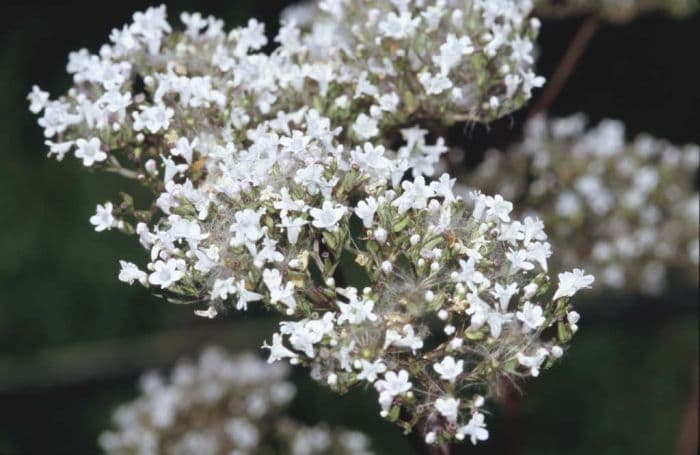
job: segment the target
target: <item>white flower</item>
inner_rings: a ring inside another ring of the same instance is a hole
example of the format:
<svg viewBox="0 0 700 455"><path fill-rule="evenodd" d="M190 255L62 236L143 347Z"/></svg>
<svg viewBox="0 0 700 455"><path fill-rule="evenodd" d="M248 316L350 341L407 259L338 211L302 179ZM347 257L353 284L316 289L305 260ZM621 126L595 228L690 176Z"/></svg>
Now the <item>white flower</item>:
<svg viewBox="0 0 700 455"><path fill-rule="evenodd" d="M69 110L71 106L67 103L59 101L50 101L44 108L43 116L39 118L38 123L44 130L44 135L47 139L65 131L68 126L81 122L82 116L78 114L72 113Z"/></svg>
<svg viewBox="0 0 700 455"><path fill-rule="evenodd" d="M194 312L195 316L211 319L214 319L218 314L218 312L214 306L210 306L205 310L195 310Z"/></svg>
<svg viewBox="0 0 700 455"><path fill-rule="evenodd" d="M512 245L517 245L520 240L521 242L524 238L524 234L522 231L522 225L519 221L515 221L511 223L503 223L501 226L499 235L498 239L502 241L510 243Z"/></svg>
<svg viewBox="0 0 700 455"><path fill-rule="evenodd" d="M171 108L161 104L157 104L149 107L143 108L141 112L133 112L132 114L134 121L133 126L135 131L140 131L146 128L150 133L154 134L161 130L167 129L170 125L170 121L174 115L174 110Z"/></svg>
<svg viewBox="0 0 700 455"><path fill-rule="evenodd" d="M309 213L313 218L312 225L317 228L327 230L331 232L337 231L338 223L347 212L347 208L340 205L334 205L330 200L325 200L321 208L314 208L309 211Z"/></svg>
<svg viewBox="0 0 700 455"><path fill-rule="evenodd" d="M407 10L398 15L393 12L389 13L384 20L379 23L379 29L383 36L384 36L396 39L402 39L411 36L420 22L420 17L413 18Z"/></svg>
<svg viewBox="0 0 700 455"><path fill-rule="evenodd" d="M210 295L211 299L219 299L226 300L230 294L235 294L237 290L232 277L224 279L216 279L211 290Z"/></svg>
<svg viewBox="0 0 700 455"><path fill-rule="evenodd" d="M505 76L504 80L506 87L506 98L512 98L515 94L520 85L522 81L522 78L516 74L509 74Z"/></svg>
<svg viewBox="0 0 700 455"><path fill-rule="evenodd" d="M96 162L100 162L107 159L107 154L101 150L101 143L99 138L94 137L88 140L80 138L75 141L76 147L75 154L76 158L82 159L84 167L91 166Z"/></svg>
<svg viewBox="0 0 700 455"><path fill-rule="evenodd" d="M397 94L393 92L387 94L383 94L378 100L380 108L384 111L389 112L395 112L399 104L400 100Z"/></svg>
<svg viewBox="0 0 700 455"><path fill-rule="evenodd" d="M176 164L171 158L167 157L162 157L164 168L165 168L163 177L163 181L166 183L173 179L176 175L181 174L188 170L189 166L186 164Z"/></svg>
<svg viewBox="0 0 700 455"><path fill-rule="evenodd" d="M439 179L435 181L431 182L431 186L434 190L436 195L443 197L447 202L455 200L453 189L456 179L454 178L450 178L450 175L444 172Z"/></svg>
<svg viewBox="0 0 700 455"><path fill-rule="evenodd" d="M369 139L378 135L379 131L377 121L363 113L361 113L357 118L352 128L356 135L362 139Z"/></svg>
<svg viewBox="0 0 700 455"><path fill-rule="evenodd" d="M293 218L282 215L282 222L276 226L281 228L286 229L287 237L290 244L295 244L301 231L302 227L308 224L308 221L300 217Z"/></svg>
<svg viewBox="0 0 700 455"><path fill-rule="evenodd" d="M412 389L412 384L409 380L409 373L405 370L400 370L399 372L389 371L384 374L384 378L375 382L375 387L378 391L386 393L393 397L398 395L402 395Z"/></svg>
<svg viewBox="0 0 700 455"><path fill-rule="evenodd" d="M445 398L438 398L435 402L435 407L438 412L447 419L447 421L451 423L455 423L457 419L459 412L459 408L460 400L456 399L452 397L447 397Z"/></svg>
<svg viewBox="0 0 700 455"><path fill-rule="evenodd" d="M569 323L574 325L578 323L580 319L580 315L579 313L575 311L570 311L572 312L567 313L567 320Z"/></svg>
<svg viewBox="0 0 700 455"><path fill-rule="evenodd" d="M95 226L95 232L101 232L105 230L109 230L113 227L116 227L118 224L116 220L112 215L113 207L112 202L107 202L103 205L98 204L96 207L96 215L91 216L89 220L91 224Z"/></svg>
<svg viewBox="0 0 700 455"><path fill-rule="evenodd" d="M294 154L302 154L311 141L311 137L304 135L302 131L294 130L291 137L284 136L280 140L280 145L282 145L282 152L288 152Z"/></svg>
<svg viewBox="0 0 700 455"><path fill-rule="evenodd" d="M530 70L519 73L523 80L522 87L522 92L528 97L530 97L532 89L541 87L545 84L546 80L543 76L538 76Z"/></svg>
<svg viewBox="0 0 700 455"><path fill-rule="evenodd" d="M125 116L126 108L130 105L132 100L130 92L122 93L118 90L111 90L104 93L97 102L97 105L102 108L111 113L116 113L119 120L121 121Z"/></svg>
<svg viewBox="0 0 700 455"><path fill-rule="evenodd" d="M263 344L262 348L269 349L270 353L267 363L273 363L280 360L284 358L289 358L293 359L297 358L297 354L285 347L282 343L283 342L282 337L279 333L274 333L272 339L272 345Z"/></svg>
<svg viewBox="0 0 700 455"><path fill-rule="evenodd" d="M364 227L368 228L371 227L376 211L378 207L378 203L376 199L372 196L364 200L359 201L355 210L355 214L362 220Z"/></svg>
<svg viewBox="0 0 700 455"><path fill-rule="evenodd" d="M410 348L415 355L417 350L422 348L424 344L422 339L416 335L413 326L409 324L405 324L402 329L403 336L398 332L392 329L387 331L384 346L385 348L391 345Z"/></svg>
<svg viewBox="0 0 700 455"><path fill-rule="evenodd" d="M120 281L125 282L131 285L135 280L141 282L139 283L145 284L147 280L147 274L139 269L135 264L125 261L121 260L119 261L121 269L118 278Z"/></svg>
<svg viewBox="0 0 700 455"><path fill-rule="evenodd" d="M493 290L490 291L493 296L499 300L499 307L502 312L507 312L510 300L511 300L512 296L518 294L518 287L517 283L511 283L506 286L501 285L500 283L496 283Z"/></svg>
<svg viewBox="0 0 700 455"><path fill-rule="evenodd" d="M453 87L453 83L447 76L440 74L436 74L434 75L427 72L423 72L418 75L418 79L428 95L438 95Z"/></svg>
<svg viewBox="0 0 700 455"><path fill-rule="evenodd" d="M488 440L489 434L484 422L484 415L476 411L472 416L467 425L460 427L457 436L462 435L462 439L465 435L470 437L471 442L475 445L479 441Z"/></svg>
<svg viewBox="0 0 700 455"><path fill-rule="evenodd" d="M247 208L234 214L235 221L230 227L230 231L234 233L234 239L232 239L232 244L236 245L240 245L247 241L254 242L262 238L264 234L260 226L260 219L263 213L263 210L254 211L254 210Z"/></svg>
<svg viewBox="0 0 700 455"><path fill-rule="evenodd" d="M503 222L508 222L511 220L509 215L513 208L513 204L510 202L505 200L502 196L498 194L492 197L486 197L485 202L487 209L486 213L488 217L489 216L500 219Z"/></svg>
<svg viewBox="0 0 700 455"><path fill-rule="evenodd" d="M235 441L235 445L237 449L248 450L252 450L256 448L260 442L261 436L258 428L245 418L237 417L226 422L225 431L230 440Z"/></svg>
<svg viewBox="0 0 700 455"><path fill-rule="evenodd" d="M357 164L361 169L366 170L377 178L383 178L391 168L393 164L391 160L384 156L385 152L385 148L380 145L375 147L367 141L362 148L358 147L353 150L352 153L353 162Z"/></svg>
<svg viewBox="0 0 700 455"><path fill-rule="evenodd" d="M525 331L532 331L542 326L546 319L543 315L543 308L537 305L534 305L530 302L525 302L521 311L516 312L517 319L523 322Z"/></svg>
<svg viewBox="0 0 700 455"><path fill-rule="evenodd" d="M342 324L345 320L352 324L359 324L367 320L374 321L377 319L377 315L372 312L374 305L374 301L370 300L359 300L356 298L351 298L349 303L345 303L338 301L337 304L341 312L337 319L338 324Z"/></svg>
<svg viewBox="0 0 700 455"><path fill-rule="evenodd" d="M498 338L501 333L503 324L512 321L513 317L513 313L508 313L504 314L497 311L489 311L486 320L492 335L494 338Z"/></svg>
<svg viewBox="0 0 700 455"><path fill-rule="evenodd" d="M283 287L282 282L282 277L278 269L265 269L263 272L263 280L270 293L270 303L274 304L279 302L288 307L288 313L292 314L296 306L296 300L294 296L294 285L292 282L288 282Z"/></svg>
<svg viewBox="0 0 700 455"><path fill-rule="evenodd" d="M150 284L159 286L165 290L181 279L184 275L184 270L185 264L183 260L170 258L166 261L159 260L154 263L154 272L149 275L148 280Z"/></svg>
<svg viewBox="0 0 700 455"><path fill-rule="evenodd" d="M375 382L378 376L383 373L387 370L386 366L380 358L371 363L366 360L362 359L360 361L361 366L361 370L357 377L361 380L365 380L371 383Z"/></svg>
<svg viewBox="0 0 700 455"><path fill-rule="evenodd" d="M378 95L378 88L368 81L368 71L363 71L360 75L356 83L356 86L353 98L358 98L364 95L366 95L372 98L376 98Z"/></svg>
<svg viewBox="0 0 700 455"><path fill-rule="evenodd" d="M182 137L177 140L175 147L170 150L171 154L176 156L180 156L185 159L188 164L192 164L193 154L195 149L198 145L200 139L196 138L191 142L185 137Z"/></svg>
<svg viewBox="0 0 700 455"><path fill-rule="evenodd" d="M74 141L69 141L56 143L50 140L47 140L43 143L49 147L49 151L47 155L48 156L56 155L56 159L59 161L62 161L66 153L68 153L75 143Z"/></svg>
<svg viewBox="0 0 700 455"><path fill-rule="evenodd" d="M467 296L467 300L469 304L466 313L471 316L470 324L473 329L480 329L487 320L489 315L492 311L492 308L474 292L470 292Z"/></svg>
<svg viewBox="0 0 700 455"><path fill-rule="evenodd" d="M258 293L247 290L245 280L240 280L236 287L238 294L238 299L236 303L236 310L247 310L247 305L249 302L258 301L262 300L264 296Z"/></svg>
<svg viewBox="0 0 700 455"><path fill-rule="evenodd" d="M519 363L523 366L530 369L530 373L533 377L537 377L540 371L539 369L541 365L549 354L547 350L543 348L539 348L533 356L528 356L521 352L517 353L516 357Z"/></svg>
<svg viewBox="0 0 700 455"><path fill-rule="evenodd" d="M544 224L539 218L535 217L526 216L524 219L522 224L524 236L523 243L526 245L530 243L533 240L543 241L547 239L547 237L544 231Z"/></svg>
<svg viewBox="0 0 700 455"><path fill-rule="evenodd" d="M313 359L316 355L314 344L318 343L323 337L325 333L323 329L323 321L315 320L303 320L299 322L290 322L284 321L280 324L282 333L289 335L289 341L294 349L301 351L309 358Z"/></svg>
<svg viewBox="0 0 700 455"><path fill-rule="evenodd" d="M278 195L279 199L274 202L273 205L275 209L280 210L281 216L286 216L289 211L295 211L300 212L306 210L306 205L304 199L298 199L294 200L291 196L287 187L282 187Z"/></svg>
<svg viewBox="0 0 700 455"><path fill-rule="evenodd" d="M449 73L452 68L459 63L463 55L471 54L474 50L470 39L467 35L457 39L454 34L449 33L446 40L440 47L440 55L433 57L434 62L440 67L441 74L445 76Z"/></svg>
<svg viewBox="0 0 700 455"><path fill-rule="evenodd" d="M207 21L202 17L201 13L197 12L191 14L186 12L180 14L180 19L186 27L185 33L192 38L196 38L199 34L202 29L207 26Z"/></svg>
<svg viewBox="0 0 700 455"><path fill-rule="evenodd" d="M484 282L485 278L483 274L480 271L476 270L476 262L473 256L466 261L459 259L459 264L461 268L460 272L454 272L452 278L457 281L464 283L471 289L475 289L476 285Z"/></svg>
<svg viewBox="0 0 700 455"><path fill-rule="evenodd" d="M383 245L387 239L388 235L388 233L385 229L380 227L375 230L373 234L373 238L378 242Z"/></svg>
<svg viewBox="0 0 700 455"><path fill-rule="evenodd" d="M427 207L429 199L435 196L435 189L431 186L426 184L423 176L417 176L413 182L407 181L402 182L403 194L394 200L391 205L397 207L400 214L404 213L410 209L423 209Z"/></svg>
<svg viewBox="0 0 700 455"><path fill-rule="evenodd" d="M539 264L543 271L547 272L548 268L547 259L552 255L551 246L548 242L531 242L527 247L527 253L530 259L535 261Z"/></svg>
<svg viewBox="0 0 700 455"><path fill-rule="evenodd" d="M528 261L530 257L527 250L511 250L506 253L506 257L511 263L510 271L514 273L520 270L524 271L528 271L534 269L534 265Z"/></svg>
<svg viewBox="0 0 700 455"><path fill-rule="evenodd" d="M577 293L580 290L586 288L590 288L594 281L594 277L591 275L585 275L585 272L581 269L575 269L571 272L563 272L558 275L559 281L559 286L552 299L553 301L563 297L570 297Z"/></svg>
<svg viewBox="0 0 700 455"><path fill-rule="evenodd" d="M37 114L43 110L46 106L48 102L49 98L49 93L41 90L37 85L33 85L32 90L27 97L30 102L30 106L29 108L32 113Z"/></svg>
<svg viewBox="0 0 700 455"><path fill-rule="evenodd" d="M463 360L455 361L452 356L447 356L439 363L433 364L433 369L439 374L441 379L454 383L456 379L463 371Z"/></svg>
<svg viewBox="0 0 700 455"><path fill-rule="evenodd" d="M513 57L519 62L529 63L533 63L533 59L532 55L533 45L532 41L528 39L524 39L520 37L516 37L511 43L512 53Z"/></svg>

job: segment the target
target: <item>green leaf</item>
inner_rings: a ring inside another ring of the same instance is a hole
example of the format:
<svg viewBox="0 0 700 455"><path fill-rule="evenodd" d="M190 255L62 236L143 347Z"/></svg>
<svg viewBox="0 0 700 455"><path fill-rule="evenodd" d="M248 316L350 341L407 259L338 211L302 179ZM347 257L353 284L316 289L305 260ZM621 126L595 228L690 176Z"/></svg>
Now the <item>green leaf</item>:
<svg viewBox="0 0 700 455"><path fill-rule="evenodd" d="M394 405L391 409L388 416L388 420L392 422L396 422L399 418L400 410L399 406Z"/></svg>
<svg viewBox="0 0 700 455"><path fill-rule="evenodd" d="M336 250L337 246L337 242L335 236L331 233L327 231L324 231L322 235L325 243L328 248L334 251Z"/></svg>
<svg viewBox="0 0 700 455"><path fill-rule="evenodd" d="M470 340L480 340L484 338L484 333L480 331L470 329L466 329L468 330L465 330L465 336Z"/></svg>
<svg viewBox="0 0 700 455"><path fill-rule="evenodd" d="M405 216L393 225L392 230L394 232L399 232L403 230L407 227L411 220L409 216Z"/></svg>
<svg viewBox="0 0 700 455"><path fill-rule="evenodd" d="M566 322L562 321L561 320L558 324L558 336L559 340L563 343L570 341L573 335L573 334L569 326Z"/></svg>

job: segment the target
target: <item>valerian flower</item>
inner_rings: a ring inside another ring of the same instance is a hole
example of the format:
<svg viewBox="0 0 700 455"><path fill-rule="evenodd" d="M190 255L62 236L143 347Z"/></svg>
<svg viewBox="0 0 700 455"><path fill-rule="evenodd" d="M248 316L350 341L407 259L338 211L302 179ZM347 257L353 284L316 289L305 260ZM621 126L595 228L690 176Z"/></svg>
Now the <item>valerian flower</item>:
<svg viewBox="0 0 700 455"><path fill-rule="evenodd" d="M107 154L101 150L101 144L99 138L94 137L87 140L80 138L75 141L76 147L75 154L76 158L82 159L84 166L91 166L97 162L103 161L107 158Z"/></svg>
<svg viewBox="0 0 700 455"><path fill-rule="evenodd" d="M472 187L487 191L501 191L506 198L523 198L524 204L513 209L523 218L523 233L531 263L552 255L550 266L558 273L581 266L601 280L599 289L606 287L653 295L662 292L673 274L682 279L696 281L698 274L698 224L700 202L695 182L700 156L699 145L676 146L643 133L631 141L626 140L624 126L620 121L606 120L587 131L585 118L580 114L566 118L547 120L538 116L527 124L523 141L503 153L492 151L476 169L464 175L461 181L466 184L459 192L466 195ZM531 245L541 243L535 236L545 223L548 227L553 250ZM564 296L573 276L567 272L556 296ZM506 231L506 240L513 236Z"/></svg>
<svg viewBox="0 0 700 455"><path fill-rule="evenodd" d="M112 214L113 209L113 205L111 202L107 202L103 205L98 204L96 208L96 214L89 219L90 223L95 226L95 232L101 232L105 230L109 230L113 227L115 227L119 224Z"/></svg>
<svg viewBox="0 0 700 455"><path fill-rule="evenodd" d="M578 283L553 300L546 260L554 253L539 219L517 219L513 204L495 190L493 196L475 192L463 199L453 194L454 177L435 174L447 144L419 125L492 120L518 109L545 80L533 74L533 44L540 22L530 17L532 2L431 0L402 2L339 0L314 3L286 12L272 53L261 52L267 41L262 24L254 20L227 33L219 19L184 13L184 32L170 27L164 6L134 14L133 22L115 31L98 56L83 50L70 55L68 68L76 85L56 102L32 95L29 102L45 104L39 122L57 158L74 143L86 165L132 178L152 191L153 201L135 201L127 194L112 210L121 230L134 235L148 253L144 270L124 262L120 276L126 282L137 281L176 302L197 303L196 315L209 318L256 305L281 312L284 320L264 345L271 363L286 361L309 368L313 378L339 392L364 384L376 389L381 415L407 430L416 429L435 445L469 437L474 443L487 437L479 397L496 395L501 378L517 379L536 375L558 358L575 330L570 300ZM238 421L227 430L241 441L254 441L246 424Z"/></svg>
<svg viewBox="0 0 700 455"><path fill-rule="evenodd" d="M289 370L280 364L268 365L251 354L230 355L220 347L207 347L196 362L182 359L175 365L168 379L155 372L143 374L140 383L141 395L133 401L119 406L114 415L114 430L104 431L99 438L99 444L104 451L111 454L134 453L232 453L243 455L280 450L294 455L325 454L371 454L369 438L362 433L321 424L308 426L285 416L285 410L296 394L295 386L285 380Z"/></svg>
<svg viewBox="0 0 700 455"><path fill-rule="evenodd" d="M433 366L434 370L439 374L441 379L446 380L450 382L454 382L459 375L463 372L463 366L464 362L463 360L455 361L452 356L447 356L439 363L435 363Z"/></svg>

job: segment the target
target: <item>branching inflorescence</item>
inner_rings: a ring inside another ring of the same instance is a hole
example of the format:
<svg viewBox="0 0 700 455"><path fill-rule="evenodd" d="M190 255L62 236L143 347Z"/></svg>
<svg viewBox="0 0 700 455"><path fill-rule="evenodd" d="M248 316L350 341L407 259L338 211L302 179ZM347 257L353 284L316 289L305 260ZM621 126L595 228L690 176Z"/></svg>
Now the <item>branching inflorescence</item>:
<svg viewBox="0 0 700 455"><path fill-rule="evenodd" d="M644 134L639 135L631 142L626 139L624 126L620 121L606 120L586 131L586 116L578 114L570 117L548 120L538 116L526 126L524 140L505 153L493 150L475 171L465 176L464 184L487 191L498 188L506 198L521 199L520 215L535 214L543 219L549 228L557 255L554 267L560 271L575 264L595 273L606 287L640 293L657 295L665 289L669 278L674 275L694 283L698 275L698 222L700 202L695 182L700 158L700 147L690 144L680 147Z"/></svg>
<svg viewBox="0 0 700 455"><path fill-rule="evenodd" d="M94 56L84 50L71 54L68 66L76 84L68 94L52 102L38 87L30 94L31 110L40 114L51 154L60 159L71 152L87 166L136 179L154 192L155 205L142 209L126 194L120 203L100 205L91 221L97 231L115 228L137 235L151 257L145 269L122 260L121 281L141 283L174 301L204 304L196 313L211 318L224 311L258 305L277 310L288 318L269 340L270 362L286 359L309 367L314 377L341 392L356 384L372 384L379 394L382 415L409 430L417 428L431 445L469 437L473 443L488 438L481 407L504 380L536 375L560 355L576 328L578 316L568 299L594 281L580 269L561 273L555 286L548 277L547 261L552 251L538 218L511 219L512 204L499 195L488 196L475 191L464 201L453 195L454 180L446 174L435 178L435 164L447 149L442 138L433 138L421 126L460 121L489 121L519 108L544 81L532 72L534 37L540 24L530 16L531 1L325 1L288 11L275 41L281 44L268 54L259 51L267 44L263 26L254 20L225 34L221 20L183 13L184 32L172 31L162 7L135 14L133 23L111 33L111 43ZM315 10L313 23L305 20Z"/></svg>
<svg viewBox="0 0 700 455"><path fill-rule="evenodd" d="M216 346L204 350L196 362L182 360L177 363L167 379L155 372L146 373L140 380L141 395L133 401L119 406L114 415L115 429L103 432L99 439L100 446L108 454L192 454L196 453L245 455L283 452L296 455L330 454L343 455L371 454L368 437L360 432L331 428L325 425L307 426L284 415L284 411L296 394L294 384L285 380L289 370L283 364L269 365L252 354L231 355Z"/></svg>

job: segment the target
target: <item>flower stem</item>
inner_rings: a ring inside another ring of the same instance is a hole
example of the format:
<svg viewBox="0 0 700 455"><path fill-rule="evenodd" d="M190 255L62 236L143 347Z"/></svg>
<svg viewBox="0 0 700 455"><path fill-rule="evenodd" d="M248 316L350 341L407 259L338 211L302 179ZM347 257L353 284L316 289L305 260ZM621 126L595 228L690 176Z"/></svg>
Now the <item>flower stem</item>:
<svg viewBox="0 0 700 455"><path fill-rule="evenodd" d="M677 455L689 455L697 453L698 447L698 365L695 364L692 375L692 390L689 399L687 408L682 419L681 429L678 442Z"/></svg>
<svg viewBox="0 0 700 455"><path fill-rule="evenodd" d="M598 28L601 21L599 15L593 14L587 18L579 28L564 54L538 101L529 113L529 118L541 113L547 111L558 95L566 83L588 44Z"/></svg>

